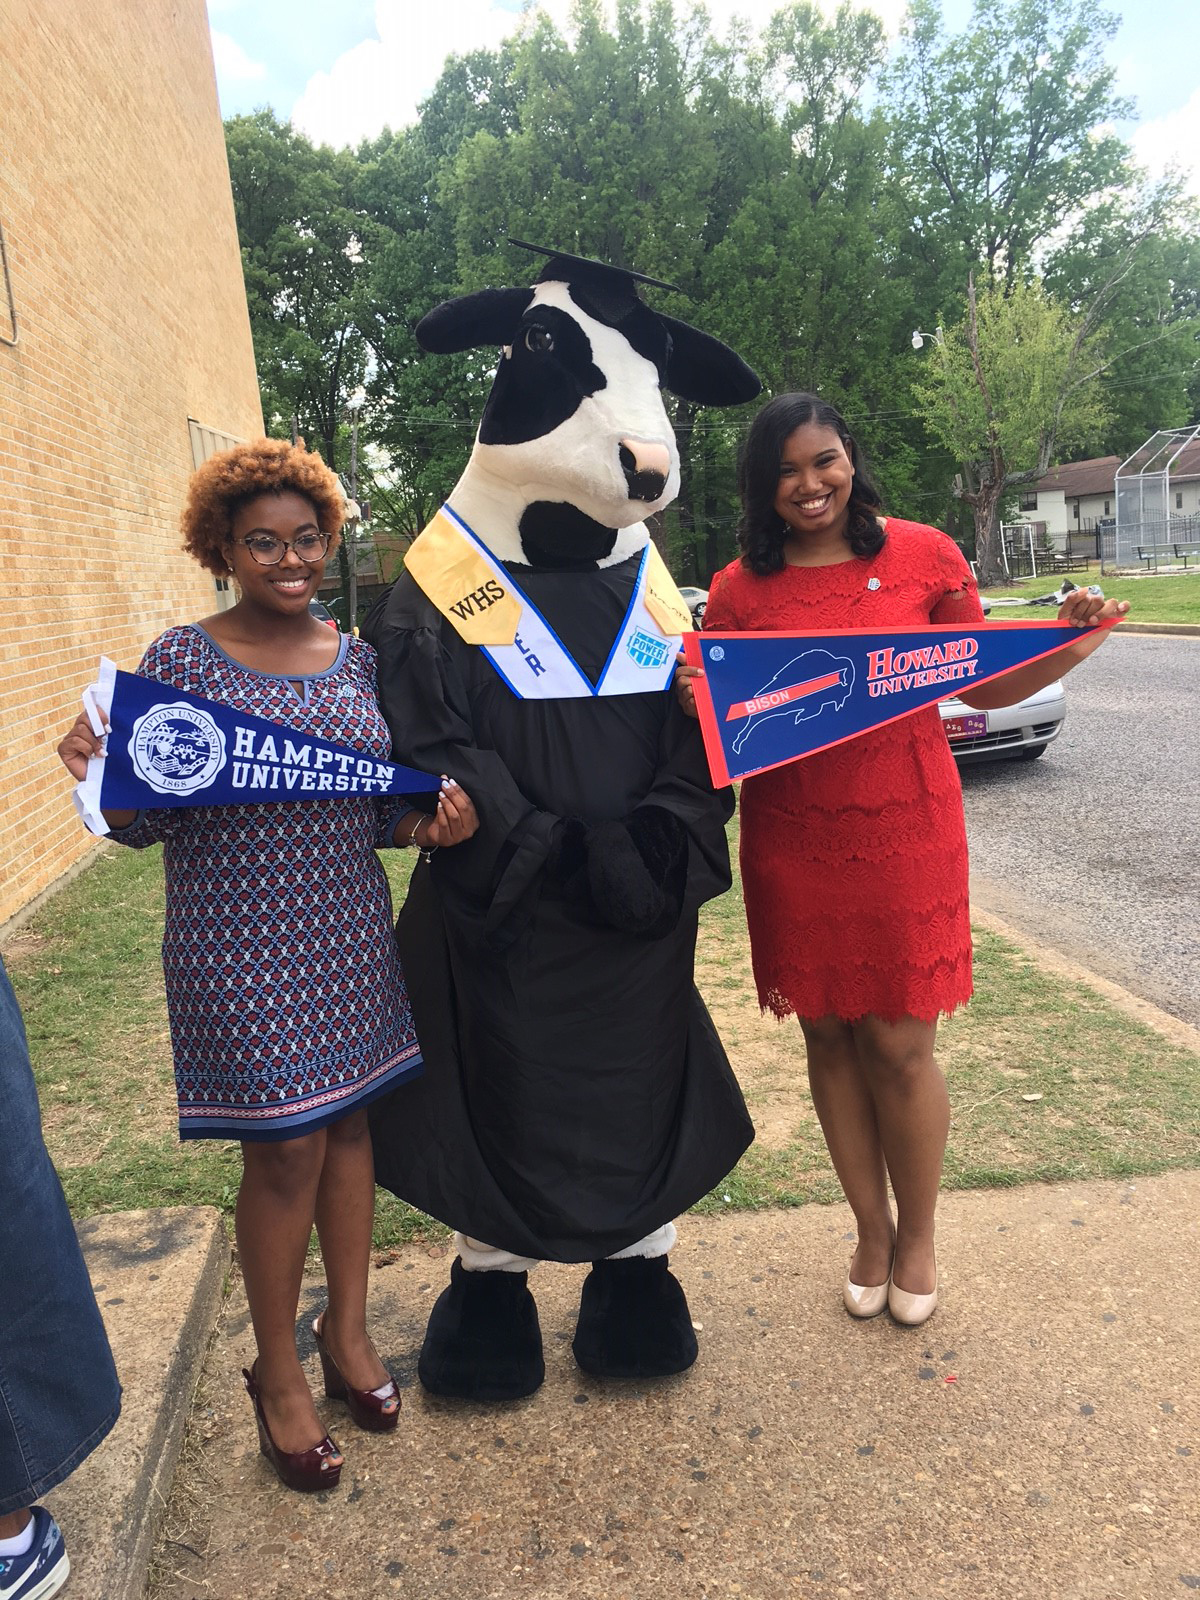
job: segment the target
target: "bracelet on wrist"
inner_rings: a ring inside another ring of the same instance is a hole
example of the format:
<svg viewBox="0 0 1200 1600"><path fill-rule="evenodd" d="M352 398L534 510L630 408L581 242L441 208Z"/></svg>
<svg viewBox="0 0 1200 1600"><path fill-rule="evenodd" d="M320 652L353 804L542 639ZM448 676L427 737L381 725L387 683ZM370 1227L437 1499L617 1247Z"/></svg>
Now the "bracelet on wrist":
<svg viewBox="0 0 1200 1600"><path fill-rule="evenodd" d="M419 813L406 842L410 846L415 847L424 863L429 864L433 855L440 846L436 845L420 845L417 839L417 834L422 823L433 820L428 814Z"/></svg>

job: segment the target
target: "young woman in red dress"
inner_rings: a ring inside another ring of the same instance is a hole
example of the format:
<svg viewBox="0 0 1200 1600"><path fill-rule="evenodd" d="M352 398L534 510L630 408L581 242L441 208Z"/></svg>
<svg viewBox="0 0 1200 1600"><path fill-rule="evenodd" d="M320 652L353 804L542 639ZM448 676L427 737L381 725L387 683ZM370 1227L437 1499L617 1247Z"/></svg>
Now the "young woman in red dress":
<svg viewBox="0 0 1200 1600"><path fill-rule="evenodd" d="M743 781L740 858L754 974L761 1006L780 1018L796 1014L804 1034L813 1102L840 1182L857 1221L858 1241L843 1292L852 1316L873 1316L887 1307L899 1322L921 1324L937 1306L934 1216L949 1122L947 1087L933 1055L938 1018L967 1001L972 991L967 848L960 782L935 705L828 750ZM739 466L741 556L714 578L703 625L726 630L863 629L984 622L974 577L953 541L934 528L885 516L854 440L837 410L809 394L786 394L767 403L751 426ZM977 709L1011 704L1060 677L1108 638L1100 629L1061 652L959 696ZM1058 615L1080 626L1129 609L1077 590ZM694 709L689 669L681 668L677 687L686 708Z"/></svg>

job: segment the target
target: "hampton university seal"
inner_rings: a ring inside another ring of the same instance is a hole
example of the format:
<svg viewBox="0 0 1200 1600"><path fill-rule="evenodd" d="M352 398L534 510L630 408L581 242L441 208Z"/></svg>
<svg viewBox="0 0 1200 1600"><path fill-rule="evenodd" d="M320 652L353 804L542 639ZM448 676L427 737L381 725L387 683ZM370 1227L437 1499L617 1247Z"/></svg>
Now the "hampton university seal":
<svg viewBox="0 0 1200 1600"><path fill-rule="evenodd" d="M129 747L131 759L137 775L159 794L189 793L210 786L225 764L226 746L224 734L210 715L188 704L177 702L156 707L135 720Z"/></svg>

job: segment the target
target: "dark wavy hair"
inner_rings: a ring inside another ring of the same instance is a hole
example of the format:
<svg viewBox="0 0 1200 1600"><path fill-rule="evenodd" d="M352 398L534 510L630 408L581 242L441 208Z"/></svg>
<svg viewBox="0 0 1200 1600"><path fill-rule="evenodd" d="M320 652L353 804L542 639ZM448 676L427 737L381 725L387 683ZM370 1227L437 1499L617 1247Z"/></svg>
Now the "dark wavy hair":
<svg viewBox="0 0 1200 1600"><path fill-rule="evenodd" d="M743 509L738 526L738 541L745 567L761 577L782 570L785 564L783 545L790 530L774 509L784 445L794 430L811 422L832 429L842 441L854 470L845 536L855 558L870 559L882 548L886 537L877 520L883 504L859 448L840 413L832 405L809 393L788 393L774 397L756 415L741 449L738 464L738 487Z"/></svg>

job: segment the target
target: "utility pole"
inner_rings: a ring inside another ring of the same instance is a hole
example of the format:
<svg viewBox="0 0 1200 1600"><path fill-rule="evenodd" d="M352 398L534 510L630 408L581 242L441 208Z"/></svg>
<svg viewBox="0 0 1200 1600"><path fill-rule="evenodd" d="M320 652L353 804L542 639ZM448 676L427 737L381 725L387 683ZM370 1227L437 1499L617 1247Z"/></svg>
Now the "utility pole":
<svg viewBox="0 0 1200 1600"><path fill-rule="evenodd" d="M357 539L360 514L358 499L358 430L360 414L366 398L365 389L360 385L349 398L346 405L351 417L350 468L350 514L347 522L348 596L347 631L353 635L357 634Z"/></svg>

